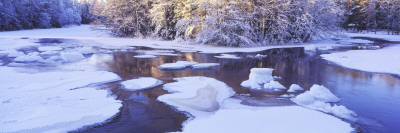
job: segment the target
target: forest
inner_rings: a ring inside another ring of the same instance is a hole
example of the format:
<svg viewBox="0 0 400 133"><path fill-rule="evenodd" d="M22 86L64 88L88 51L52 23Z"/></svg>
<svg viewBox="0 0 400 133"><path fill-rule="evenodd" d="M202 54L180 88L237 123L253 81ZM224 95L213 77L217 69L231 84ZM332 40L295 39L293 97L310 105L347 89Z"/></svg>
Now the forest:
<svg viewBox="0 0 400 133"><path fill-rule="evenodd" d="M338 31L345 30L356 32L373 32L379 30L386 30L388 34L399 34L400 28L400 0L394 0L109 0L105 1L91 0L0 0L0 31L5 31L27 29L61 27L73 24L87 24L92 23L103 24L111 28L113 33L117 36L126 37L153 38L165 40L180 40L194 42L202 44L226 46L241 46L274 45L290 43L297 43L328 38L335 35Z"/></svg>

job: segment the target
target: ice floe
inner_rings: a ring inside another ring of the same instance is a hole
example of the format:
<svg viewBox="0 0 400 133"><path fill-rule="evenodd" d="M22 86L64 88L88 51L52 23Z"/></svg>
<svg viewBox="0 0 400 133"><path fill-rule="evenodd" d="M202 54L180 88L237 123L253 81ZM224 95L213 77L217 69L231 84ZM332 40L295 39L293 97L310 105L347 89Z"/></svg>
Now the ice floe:
<svg viewBox="0 0 400 133"><path fill-rule="evenodd" d="M147 89L155 87L160 85L164 83L160 80L150 77L140 77L142 78L133 79L121 82L121 86L122 84L124 89L134 91Z"/></svg>
<svg viewBox="0 0 400 133"><path fill-rule="evenodd" d="M170 70L183 69L193 65L198 64L197 62L189 61L178 61L174 63L166 63L159 66L159 69Z"/></svg>
<svg viewBox="0 0 400 133"><path fill-rule="evenodd" d="M174 78L174 80L178 82L168 83L163 86L163 89L171 93L172 94L167 94L159 96L158 100L175 107L179 110L187 112L195 116L201 116L208 115L219 109L224 99L231 97L235 94L232 88L228 86L224 83L215 79L206 77L186 77L184 78Z"/></svg>
<svg viewBox="0 0 400 133"><path fill-rule="evenodd" d="M303 91L304 89L298 85L296 84L292 84L287 92L292 92Z"/></svg>
<svg viewBox="0 0 400 133"><path fill-rule="evenodd" d="M266 83L263 85L264 89L274 90L277 91L286 89L286 87L285 87L278 82L273 80L269 81L268 83Z"/></svg>
<svg viewBox="0 0 400 133"><path fill-rule="evenodd" d="M193 65L192 64L192 68L195 69L208 69L214 67L219 66L219 63L201 63Z"/></svg>
<svg viewBox="0 0 400 133"><path fill-rule="evenodd" d="M48 51L59 51L64 49L62 47L54 46L41 46L39 48L38 46L38 50L41 52Z"/></svg>
<svg viewBox="0 0 400 133"><path fill-rule="evenodd" d="M153 55L137 55L132 57L136 58L157 58L157 56Z"/></svg>
<svg viewBox="0 0 400 133"><path fill-rule="evenodd" d="M313 132L336 133L349 133L354 131L350 124L332 116L316 111L307 109L297 106L269 107L253 107L240 104L240 100L230 98L225 100L220 110L217 111L213 114L207 117L201 117L197 116L192 120L184 124L183 132L192 133L204 133L202 132L213 133L230 132L234 133L253 132L281 132L286 133L301 132L308 133Z"/></svg>
<svg viewBox="0 0 400 133"><path fill-rule="evenodd" d="M340 98L339 98L330 92L326 87L318 85L313 85L310 89L310 90L298 95L294 98L290 98L292 99L290 100L297 104L306 108L307 108L320 111L331 114L344 119L351 120L355 120L356 113L352 111L341 105L333 105L333 107L330 103L340 102Z"/></svg>
<svg viewBox="0 0 400 133"><path fill-rule="evenodd" d="M242 58L236 55L230 54L221 54L218 56L213 56L217 58L230 59L240 59Z"/></svg>
<svg viewBox="0 0 400 133"><path fill-rule="evenodd" d="M77 62L82 60L86 58L81 54L83 53L77 52L64 52L60 53L60 54L63 61L64 62Z"/></svg>
<svg viewBox="0 0 400 133"><path fill-rule="evenodd" d="M122 106L121 102L109 96L108 90L99 90L87 86L119 80L119 76L111 72L99 71L94 72L82 71L45 72L39 73L22 73L20 69L5 67L0 67L0 117L0 126L1 132L67 132L81 128L81 127L104 122L119 112L119 108Z"/></svg>
<svg viewBox="0 0 400 133"><path fill-rule="evenodd" d="M31 52L33 53L29 53L28 55L24 55L16 57L14 60L16 62L33 62L43 60L43 59L40 55L39 57L39 53L35 52Z"/></svg>
<svg viewBox="0 0 400 133"><path fill-rule="evenodd" d="M269 82L270 81L274 80L272 73L274 69L268 68L252 68L250 71L249 80L243 81L241 84L241 86L248 88L255 89L262 89L262 85Z"/></svg>

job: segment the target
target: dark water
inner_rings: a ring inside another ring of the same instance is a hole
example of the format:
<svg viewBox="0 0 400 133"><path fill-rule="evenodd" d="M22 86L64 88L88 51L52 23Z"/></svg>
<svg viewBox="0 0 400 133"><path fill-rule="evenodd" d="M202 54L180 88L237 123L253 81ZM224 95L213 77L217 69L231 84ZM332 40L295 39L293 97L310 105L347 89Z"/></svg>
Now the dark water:
<svg viewBox="0 0 400 133"><path fill-rule="evenodd" d="M244 58L239 60L213 58L217 54L183 53L175 51L183 56L159 56L155 59L138 59L132 57L138 54L132 51L120 52L113 52L113 61L107 62L108 70L116 73L125 80L140 77L153 77L162 80L166 83L173 82L174 77L204 76L214 78L224 82L234 89L237 94L233 97L244 100L243 104L258 106L271 106L294 105L291 101L287 99L278 98L279 96L287 92L274 92L252 91L241 87L240 83L248 78L251 68L271 68L275 69L272 75L282 77L278 81L287 88L292 84L298 84L308 90L314 84L320 84L325 86L330 89L333 93L343 100L337 104L346 106L349 109L355 111L358 115L358 121L351 124L361 132L396 132L400 131L398 124L400 120L400 80L399 76L365 72L344 68L320 59L319 54L328 52L321 51L314 53L305 52L303 48L281 48L252 53L234 53ZM182 127L181 123L188 119L184 113L176 111L171 107L156 100L158 96L168 93L161 86L147 90L134 92L121 89L119 82L105 85L105 88L110 88L113 95L124 102L120 113L108 123L77 131L80 132L115 132L122 133L129 132L150 133L180 131ZM172 63L180 60L193 61L201 63L220 63L220 66L212 69L200 70L187 69L174 71L162 71L157 67L165 63ZM77 41L56 39L40 39L41 45L59 45L67 42L71 43L64 47L76 47ZM384 46L393 42L385 42L381 40L372 40L377 42L373 45ZM255 58L249 57L258 54L269 55L265 58ZM137 47L137 50L152 50L152 49L144 47ZM27 48L22 51L36 51L35 49ZM7 64L5 56L0 58ZM340 50L355 49L353 48L345 48Z"/></svg>
<svg viewBox="0 0 400 133"><path fill-rule="evenodd" d="M244 104L259 106L270 106L289 105L294 104L287 99L279 99L278 96L287 92L277 92L273 93L258 91L251 91L240 86L241 82L248 79L250 69L255 67L264 68L271 68L275 69L273 75L283 78L278 81L287 88L292 84L298 84L306 89L310 88L313 84L320 84L325 86L342 99L342 101L336 104L343 105L357 113L359 121L353 124L359 131L366 132L395 132L400 130L398 123L400 123L400 95L400 79L387 74L380 74L364 72L348 69L335 65L323 60L317 54L307 54L303 48L285 48L283 49L273 49L255 53L234 53L244 58L239 60L213 58L216 54L186 53L179 53L183 56L159 56L155 59L137 59L132 57L138 53L130 52L121 52L113 53L114 61L109 63L109 69L119 75L124 79L130 79L138 77L152 77L160 79L167 83L172 82L174 77L201 76L212 77L226 83L236 91L236 97L244 100ZM119 84L114 84L112 91L119 99L124 101L121 115L115 120L105 125L87 130L84 132L160 132L179 131L181 127L181 123L187 119L184 114L174 111L172 108L157 101L156 98L161 95L167 93L160 87L144 91L132 92L121 90ZM163 71L158 69L158 66L167 63L175 62L180 60L195 61L201 63L211 63L215 62L220 63L219 67L207 70L198 70L188 69L176 71ZM265 58L251 58L246 56L258 54L269 55ZM150 48L140 47L138 49L148 49Z"/></svg>

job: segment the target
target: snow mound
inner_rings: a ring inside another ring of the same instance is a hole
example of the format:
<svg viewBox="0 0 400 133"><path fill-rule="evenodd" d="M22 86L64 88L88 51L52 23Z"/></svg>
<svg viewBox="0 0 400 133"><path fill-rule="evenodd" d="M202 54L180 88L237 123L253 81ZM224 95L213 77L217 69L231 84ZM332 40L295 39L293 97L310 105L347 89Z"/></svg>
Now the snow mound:
<svg viewBox="0 0 400 133"><path fill-rule="evenodd" d="M292 92L303 91L304 89L298 85L296 84L292 84L287 92Z"/></svg>
<svg viewBox="0 0 400 133"><path fill-rule="evenodd" d="M152 88L161 85L163 82L160 80L150 77L140 77L142 78L128 80L120 83L124 86L124 89L135 91L138 90L142 90Z"/></svg>
<svg viewBox="0 0 400 133"><path fill-rule="evenodd" d="M62 47L54 46L40 46L42 47L38 47L38 49L40 52L49 51L59 51L64 49Z"/></svg>
<svg viewBox="0 0 400 133"><path fill-rule="evenodd" d="M240 59L242 58L235 55L231 54L221 54L218 56L213 56L217 58L230 59Z"/></svg>
<svg viewBox="0 0 400 133"><path fill-rule="evenodd" d="M175 107L180 111L184 111L189 113L195 116L201 116L208 115L213 112L219 109L223 101L228 98L234 95L235 93L232 88L228 86L224 83L215 79L206 77L187 77L183 78L175 78L174 80L178 82L165 84L162 88L172 94L167 94L159 96L158 100Z"/></svg>
<svg viewBox="0 0 400 133"><path fill-rule="evenodd" d="M77 52L63 52L61 53L61 57L64 63L65 62L77 62L82 60L86 58L81 54L83 53Z"/></svg>
<svg viewBox="0 0 400 133"><path fill-rule="evenodd" d="M33 62L43 60L42 57L41 58L37 52L33 52L31 53L27 54L29 55L24 55L16 57L14 60L16 62Z"/></svg>
<svg viewBox="0 0 400 133"><path fill-rule="evenodd" d="M270 81L274 80L272 73L274 69L268 68L252 68L249 76L249 80L243 81L241 84L241 86L248 88L255 89L262 89L261 83L262 84L264 84L269 82Z"/></svg>
<svg viewBox="0 0 400 133"><path fill-rule="evenodd" d="M307 108L320 111L334 115L338 117L343 118L349 120L355 120L355 118L356 114L352 111L348 110L346 107L342 106L336 106L338 105L331 106L330 102L331 103L338 102L341 100L333 94L328 89L323 86L317 85L313 85L310 89L310 90L298 95L294 98L291 98L291 102L292 101L297 104L306 108Z"/></svg>
<svg viewBox="0 0 400 133"><path fill-rule="evenodd" d="M190 66L197 64L198 64L197 62L187 61L178 61L175 63L166 63L162 65L159 66L159 69L170 70L183 69Z"/></svg>
<svg viewBox="0 0 400 133"><path fill-rule="evenodd" d="M4 132L66 132L78 129L82 127L105 121L119 112L119 109L122 105L120 101L108 96L110 94L105 90L98 90L94 88L87 87L88 85L101 84L118 80L120 79L118 75L110 72L100 71L93 72L83 71L31 73L22 73L17 71L17 69L8 67L0 67L0 117L0 129Z"/></svg>
<svg viewBox="0 0 400 133"><path fill-rule="evenodd" d="M292 98L296 96L293 94L283 94L285 95L281 95L280 97L285 98Z"/></svg>
<svg viewBox="0 0 400 133"><path fill-rule="evenodd" d="M339 52L328 54L322 54L321 57L326 60L330 61L342 66L349 68L356 69L364 71L373 72L384 73L388 73L400 75L400 68L399 70L400 62L400 51L400 45L394 45L392 46L386 47L382 49L374 50L351 50L344 52Z"/></svg>
<svg viewBox="0 0 400 133"><path fill-rule="evenodd" d="M267 89L272 90L272 89L276 91L283 90L287 88L285 87L278 82L273 80L272 80L270 81L269 82L264 84L264 89Z"/></svg>
<svg viewBox="0 0 400 133"><path fill-rule="evenodd" d="M134 56L134 58L157 58L157 56L153 55L138 55Z"/></svg>
<svg viewBox="0 0 400 133"><path fill-rule="evenodd" d="M219 63L201 63L193 65L192 64L192 68L195 69L206 69L214 67L219 66Z"/></svg>

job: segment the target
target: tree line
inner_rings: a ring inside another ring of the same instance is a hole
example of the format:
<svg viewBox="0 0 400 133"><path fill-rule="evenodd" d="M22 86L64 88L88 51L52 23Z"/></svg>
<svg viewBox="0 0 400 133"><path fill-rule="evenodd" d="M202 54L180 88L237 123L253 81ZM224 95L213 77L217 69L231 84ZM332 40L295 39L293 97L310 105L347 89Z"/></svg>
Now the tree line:
<svg viewBox="0 0 400 133"><path fill-rule="evenodd" d="M388 33L397 34L400 30L400 1L396 0L110 0L106 2L95 0L48 0L44 1L38 0L0 0L0 31L39 28L61 27L70 24L90 23L98 19L104 24L112 28L113 33L118 36L131 37L152 37L167 40L177 40L191 41L203 44L229 46L243 46L283 44L293 42L304 42L310 40L329 38L341 29L360 31L373 31L385 29Z"/></svg>

